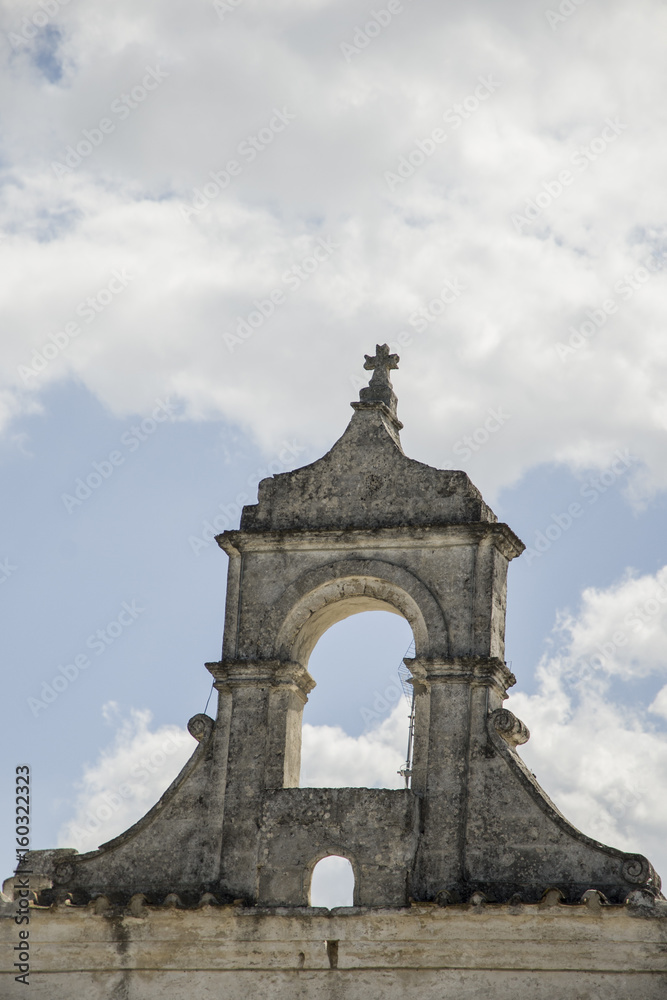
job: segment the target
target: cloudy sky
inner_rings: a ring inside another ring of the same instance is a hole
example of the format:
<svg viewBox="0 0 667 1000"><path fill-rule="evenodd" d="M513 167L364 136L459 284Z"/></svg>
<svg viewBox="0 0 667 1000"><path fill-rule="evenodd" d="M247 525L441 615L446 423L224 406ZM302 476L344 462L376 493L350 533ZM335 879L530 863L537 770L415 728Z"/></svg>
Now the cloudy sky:
<svg viewBox="0 0 667 1000"><path fill-rule="evenodd" d="M153 803L194 748L184 726L207 702L211 684L202 663L220 655L226 562L211 535L234 524L260 478L313 461L343 432L363 377L363 355L385 341L402 357L394 379L407 454L441 468L463 468L529 548L510 571L507 658L519 680L508 704L534 732L522 754L562 810L587 833L624 848L644 851L667 874L667 658L665 654L667 430L665 107L667 8L657 0L564 0L559 3L416 0L376 4L327 0L217 0L210 2L3 0L0 177L1 337L0 454L3 476L0 595L3 616L5 760L2 800L10 803L14 763L29 762L34 774L34 846L93 847L124 829ZM305 714L303 783L395 785L408 727L395 673L411 639L408 624L378 611L342 622L323 637L310 665L318 683ZM0 830L5 872L12 870L12 830Z"/></svg>

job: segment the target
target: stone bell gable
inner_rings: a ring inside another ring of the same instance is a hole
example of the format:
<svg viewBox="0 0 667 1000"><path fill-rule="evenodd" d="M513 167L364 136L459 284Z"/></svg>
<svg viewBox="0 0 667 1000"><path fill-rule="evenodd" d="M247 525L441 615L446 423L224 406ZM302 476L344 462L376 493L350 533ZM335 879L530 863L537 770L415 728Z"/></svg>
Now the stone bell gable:
<svg viewBox="0 0 667 1000"><path fill-rule="evenodd" d="M153 809L127 832L86 855L70 851L33 851L28 859L41 880L40 901L82 904L101 896L121 905L136 897L155 905L169 898L194 906L204 895L218 903L240 902L249 907L308 907L312 868L331 853L349 858L355 873L355 906L398 909L417 904L536 904L551 892L566 904L578 903L590 889L617 905L639 890L645 900L660 898L660 881L647 859L601 844L575 829L549 800L517 753L529 731L503 704L515 679L504 660L507 567L525 548L509 527L499 522L465 473L439 470L407 458L401 448L395 396L389 374L399 363L384 345L365 361L374 376L361 393L347 430L326 455L310 465L262 481L257 504L244 507L240 528L217 537L229 560L222 658L208 665L219 695L216 719L196 715L188 725L198 744L189 762ZM406 660L415 693L414 752L408 789L299 788L302 712L314 682L308 671L309 654L332 623L373 608L393 612L411 623L416 655Z"/></svg>

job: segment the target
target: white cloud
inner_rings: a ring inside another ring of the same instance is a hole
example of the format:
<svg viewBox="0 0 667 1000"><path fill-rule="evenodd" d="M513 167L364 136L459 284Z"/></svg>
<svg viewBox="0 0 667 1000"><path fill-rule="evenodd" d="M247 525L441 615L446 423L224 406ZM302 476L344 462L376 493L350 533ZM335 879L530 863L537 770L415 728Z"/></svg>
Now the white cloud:
<svg viewBox="0 0 667 1000"><path fill-rule="evenodd" d="M296 432L318 448L335 437L365 350L409 331L397 382L410 450L433 464L451 464L453 443L480 425L490 405L505 405L513 417L469 462L470 472L483 489L493 492L538 462L557 460L576 468L605 466L617 447L629 447L637 459L633 490L638 501L667 484L664 459L665 408L664 293L667 269L639 272L646 257L662 264L667 241L667 195L664 184L664 109L654 96L666 89L662 37L667 13L658 0L583 6L555 31L533 4L414 3L347 65L339 47L363 20L357 5L246 0L220 22L213 5L98 3L82 0L54 16L49 58L63 73L47 70L38 42L5 47L3 116L4 138L0 196L0 257L13 297L1 296L6 420L50 381L74 376L119 415L144 410L161 394L181 395L191 418L224 416L250 429L267 449ZM102 289L119 266L134 275L131 284L40 374L24 383L17 370L75 315L78 303ZM232 354L221 339L276 288L286 293L285 302ZM57 179L50 165L106 116L115 127L65 178ZM448 138L392 193L384 176L439 126ZM179 209L234 157L244 169L189 223ZM329 233L341 247L297 289L287 287L281 277ZM408 318L436 297L447 278L461 280L468 290L418 333ZM237 148L267 125L276 109L288 108L296 118L248 163ZM111 109L157 64L168 76L123 118ZM496 91L466 118L456 110L489 75L499 82ZM25 4L8 4L0 16L3 29L12 33L25 15ZM555 349L588 321L595 329L561 360ZM511 215L525 214L528 200L540 209L534 221L516 228ZM597 327L586 311L597 316L608 299L617 308ZM565 169L574 179L557 195L557 177Z"/></svg>
<svg viewBox="0 0 667 1000"><path fill-rule="evenodd" d="M96 849L101 844L123 832L144 815L157 801L194 751L196 743L186 730L174 725L165 725L151 730L151 713L147 710L131 710L128 716L122 717L114 703L108 703L103 710L105 721L116 728L112 743L100 755L94 764L86 766L78 784L73 817L62 826L58 838L58 846L73 847L82 852Z"/></svg>
<svg viewBox="0 0 667 1000"><path fill-rule="evenodd" d="M358 737L353 737L344 732L341 727L303 724L301 787L376 787L397 788L404 787L404 779L397 773L405 763L408 709L403 697L387 717Z"/></svg>
<svg viewBox="0 0 667 1000"><path fill-rule="evenodd" d="M507 704L531 729L531 741L520 751L538 779L566 816L585 833L611 845L646 854L663 877L667 879L667 801L663 793L667 782L667 729L648 713L667 718L667 686L646 696L646 677L665 674L664 646L665 606L655 613L651 602L667 579L667 566L650 576L629 577L606 590L585 590L579 614L564 616L554 630L552 650L538 666L539 687L535 694L513 693ZM624 635L622 646L614 641ZM638 618L642 627L632 627Z"/></svg>
<svg viewBox="0 0 667 1000"><path fill-rule="evenodd" d="M665 685L658 693L655 699L649 707L649 711L650 711L661 716L667 720L667 685Z"/></svg>
<svg viewBox="0 0 667 1000"><path fill-rule="evenodd" d="M589 679L596 671L601 678L617 675L626 681L656 674L667 674L667 660L664 653L667 636L667 565L653 574L638 577L630 571L624 579L606 589L587 588L583 591L581 607L576 615L565 613L558 618L557 630L567 649L568 659L563 662L564 669L572 675Z"/></svg>

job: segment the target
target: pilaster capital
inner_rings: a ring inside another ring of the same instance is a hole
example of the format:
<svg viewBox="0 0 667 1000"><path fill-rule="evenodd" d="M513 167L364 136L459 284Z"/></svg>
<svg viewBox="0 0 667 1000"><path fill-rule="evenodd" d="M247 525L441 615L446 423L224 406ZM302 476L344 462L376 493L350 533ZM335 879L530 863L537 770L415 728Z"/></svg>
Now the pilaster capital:
<svg viewBox="0 0 667 1000"><path fill-rule="evenodd" d="M473 657L437 658L405 658L404 662L411 672L417 691L421 685L428 689L434 683L463 683L471 686L495 688L503 700L507 697L507 689L516 683L516 677L499 657Z"/></svg>
<svg viewBox="0 0 667 1000"><path fill-rule="evenodd" d="M297 689L305 696L315 687L315 682L305 667L295 661L271 659L239 660L226 659L218 662L206 663L206 667L214 677L214 685L218 691L240 686L290 686Z"/></svg>

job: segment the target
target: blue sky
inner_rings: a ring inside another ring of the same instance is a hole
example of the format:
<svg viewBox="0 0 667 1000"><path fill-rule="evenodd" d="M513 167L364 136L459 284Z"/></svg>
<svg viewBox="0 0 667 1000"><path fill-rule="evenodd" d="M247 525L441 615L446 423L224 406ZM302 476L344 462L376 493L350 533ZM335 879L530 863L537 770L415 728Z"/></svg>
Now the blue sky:
<svg viewBox="0 0 667 1000"><path fill-rule="evenodd" d="M666 504L667 350L664 333L667 232L664 135L662 26L667 14L658 1L588 3L556 18L531 3L408 3L382 31L363 45L368 8L354 2L244 0L236 6L166 2L60 5L41 27L24 3L8 2L0 14L2 69L0 172L1 329L0 464L3 473L0 591L3 626L6 765L0 777L2 799L9 802L14 764L27 759L35 776L34 846L96 846L147 811L192 750L184 725L207 704L211 684L203 663L220 655L227 560L210 535L237 522L241 503L254 501L257 479L313 461L342 434L366 374L362 356L387 341L402 359L395 377L406 454L441 468L463 468L529 549L509 570L507 657L519 681L509 704L534 731L522 753L564 812L586 832L623 848L643 850L667 871L667 669L664 616L655 596L667 582ZM398 783L407 725L395 673L411 637L398 617L373 612L341 622L322 638L310 664L318 684L304 715L304 777L313 784ZM163 759L119 806L105 807L145 753ZM63 667L70 677L48 706L42 693ZM12 869L12 830L0 826L0 858Z"/></svg>

